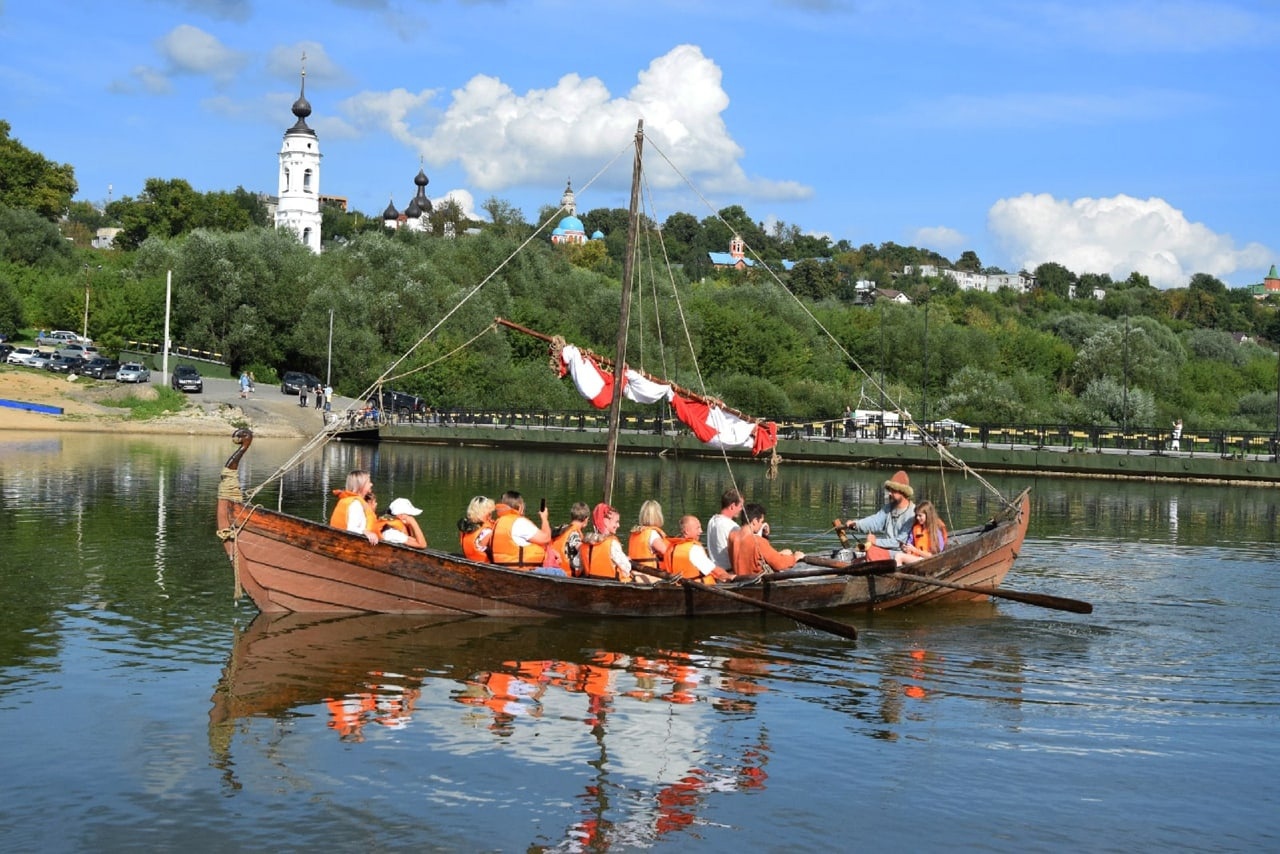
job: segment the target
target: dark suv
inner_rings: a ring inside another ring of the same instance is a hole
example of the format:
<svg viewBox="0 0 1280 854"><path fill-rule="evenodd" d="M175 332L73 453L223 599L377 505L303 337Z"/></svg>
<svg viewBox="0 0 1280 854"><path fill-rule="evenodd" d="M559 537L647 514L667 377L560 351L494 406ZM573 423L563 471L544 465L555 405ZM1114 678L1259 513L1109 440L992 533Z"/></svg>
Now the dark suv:
<svg viewBox="0 0 1280 854"><path fill-rule="evenodd" d="M321 386L319 379L313 375L302 372L292 371L286 371L282 377L281 390L282 394L299 394L300 391L313 389Z"/></svg>
<svg viewBox="0 0 1280 854"><path fill-rule="evenodd" d="M427 405L421 397L406 393L384 389L381 394L380 409L389 417L393 417L400 421L420 421L425 420L427 413Z"/></svg>
<svg viewBox="0 0 1280 854"><path fill-rule="evenodd" d="M85 376L103 380L115 379L120 366L119 362L108 357L98 356L85 363L80 372Z"/></svg>
<svg viewBox="0 0 1280 854"><path fill-rule="evenodd" d="M176 391L202 393L203 389L203 380L197 369L190 365L179 365L174 368L171 377L171 385Z"/></svg>

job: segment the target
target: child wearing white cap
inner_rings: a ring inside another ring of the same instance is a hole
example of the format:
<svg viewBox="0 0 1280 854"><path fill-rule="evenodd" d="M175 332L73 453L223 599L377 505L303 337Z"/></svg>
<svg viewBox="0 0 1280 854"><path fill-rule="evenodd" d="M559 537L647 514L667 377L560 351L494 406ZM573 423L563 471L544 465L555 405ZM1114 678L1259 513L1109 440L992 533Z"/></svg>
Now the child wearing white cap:
<svg viewBox="0 0 1280 854"><path fill-rule="evenodd" d="M388 507L388 514L383 517L385 524L381 532L382 540L389 543L401 544L416 548L426 548L427 540L415 517L421 514L422 510L414 506L409 499L401 497L393 500Z"/></svg>

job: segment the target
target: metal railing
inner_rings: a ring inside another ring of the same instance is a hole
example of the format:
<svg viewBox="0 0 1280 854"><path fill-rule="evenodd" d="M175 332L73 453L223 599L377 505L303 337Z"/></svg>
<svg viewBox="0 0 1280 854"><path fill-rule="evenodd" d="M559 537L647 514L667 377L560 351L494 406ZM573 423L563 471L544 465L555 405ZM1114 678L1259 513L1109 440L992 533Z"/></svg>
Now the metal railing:
<svg viewBox="0 0 1280 854"><path fill-rule="evenodd" d="M937 428L929 433L944 443L974 444L985 448L1052 450L1073 453L1111 453L1212 455L1224 457L1276 457L1278 443L1276 432L1224 430L1197 431L1184 429L1175 446L1172 430L1149 427L1123 430L1117 427L1046 424L1004 424ZM446 408L418 412L382 412L377 423L430 426L472 426L498 428L574 431L606 431L609 421L607 412L515 411L480 408ZM840 419L805 419L784 417L777 419L780 440L921 443L926 441L918 429L910 425L857 424ZM624 431L676 435L689 430L685 425L667 414L622 413L621 427Z"/></svg>

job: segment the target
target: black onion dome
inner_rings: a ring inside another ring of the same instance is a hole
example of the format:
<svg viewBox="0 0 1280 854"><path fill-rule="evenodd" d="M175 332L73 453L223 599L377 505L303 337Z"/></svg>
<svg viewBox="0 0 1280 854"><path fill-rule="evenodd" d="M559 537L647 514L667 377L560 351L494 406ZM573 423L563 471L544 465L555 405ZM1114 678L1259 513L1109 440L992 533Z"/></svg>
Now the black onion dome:
<svg viewBox="0 0 1280 854"><path fill-rule="evenodd" d="M395 207L394 208L393 200L391 200L383 214L383 220L392 219L398 219L399 213Z"/></svg>
<svg viewBox="0 0 1280 854"><path fill-rule="evenodd" d="M422 212L415 197L410 203L409 203L404 212L406 216L411 219L415 219L421 216Z"/></svg>
<svg viewBox="0 0 1280 854"><path fill-rule="evenodd" d="M292 105L291 111L297 118L297 122L290 128L289 133L301 132L315 135L314 131L306 124L306 118L312 113L312 108L305 96L305 73L304 75L299 97Z"/></svg>
<svg viewBox="0 0 1280 854"><path fill-rule="evenodd" d="M429 180L422 169L420 168L419 172L413 182L419 187L425 187L429 184Z"/></svg>

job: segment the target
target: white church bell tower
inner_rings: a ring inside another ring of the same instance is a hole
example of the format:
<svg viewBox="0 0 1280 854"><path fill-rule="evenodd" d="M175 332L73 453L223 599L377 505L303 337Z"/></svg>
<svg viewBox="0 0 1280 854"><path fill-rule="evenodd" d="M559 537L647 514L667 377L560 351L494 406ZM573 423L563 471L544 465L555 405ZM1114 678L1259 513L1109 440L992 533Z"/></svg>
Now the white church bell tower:
<svg viewBox="0 0 1280 854"><path fill-rule="evenodd" d="M306 123L306 119L311 113L311 106L305 97L305 67L304 63L300 95L291 108L297 122L285 132L279 159L278 202L275 221L277 229L286 228L296 234L301 242L317 254L321 252L320 173L320 154L317 135Z"/></svg>

